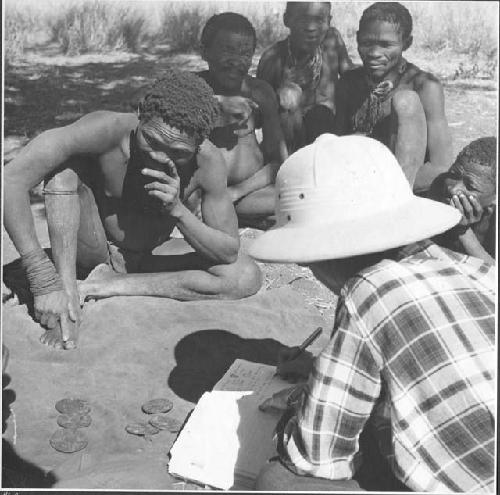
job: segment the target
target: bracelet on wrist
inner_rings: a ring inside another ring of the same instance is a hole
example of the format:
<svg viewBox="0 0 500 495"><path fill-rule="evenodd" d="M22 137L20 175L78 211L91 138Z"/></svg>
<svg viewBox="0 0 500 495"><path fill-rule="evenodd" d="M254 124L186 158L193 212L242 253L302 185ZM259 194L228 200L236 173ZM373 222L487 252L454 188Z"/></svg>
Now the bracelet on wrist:
<svg viewBox="0 0 500 495"><path fill-rule="evenodd" d="M33 296L43 295L63 289L62 281L53 264L46 254L42 249L36 249L26 254L21 256L21 263L25 271L29 284Z"/></svg>

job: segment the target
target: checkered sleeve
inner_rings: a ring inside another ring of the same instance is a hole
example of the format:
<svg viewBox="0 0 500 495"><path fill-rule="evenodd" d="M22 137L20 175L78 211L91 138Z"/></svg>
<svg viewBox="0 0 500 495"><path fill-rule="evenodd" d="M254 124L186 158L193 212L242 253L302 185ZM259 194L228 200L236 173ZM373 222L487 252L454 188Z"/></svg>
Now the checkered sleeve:
<svg viewBox="0 0 500 495"><path fill-rule="evenodd" d="M348 310L343 298L340 298L338 306L333 337L315 361L313 370L296 411L289 411L282 417L277 429L277 446L282 462L293 471L299 474L331 479L351 479L359 463L358 448L358 438L380 393L380 363L375 359L359 318Z"/></svg>

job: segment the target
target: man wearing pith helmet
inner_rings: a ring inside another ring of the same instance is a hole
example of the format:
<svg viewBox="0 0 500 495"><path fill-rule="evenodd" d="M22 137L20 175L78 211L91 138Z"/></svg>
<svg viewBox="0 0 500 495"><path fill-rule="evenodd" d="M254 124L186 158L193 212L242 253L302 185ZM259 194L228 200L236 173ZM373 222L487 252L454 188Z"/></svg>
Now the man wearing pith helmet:
<svg viewBox="0 0 500 495"><path fill-rule="evenodd" d="M369 425L396 480L410 490L426 492L488 492L494 490L495 372L495 309L496 291L494 265L435 245L427 238L454 227L460 220L460 214L450 206L414 196L396 159L384 145L368 137L322 135L312 144L294 153L283 163L277 178L277 227L263 234L250 248L250 254L262 261L311 263L314 274L339 296L335 320L330 342L316 358L307 353L293 360L293 349L280 355L277 373L285 377L301 375L307 380L298 402L291 403L278 423L275 440L279 459L268 463L259 476L255 487L259 490L313 490L350 491L368 488L359 476L361 464L374 461L360 456L359 439L361 432Z"/></svg>

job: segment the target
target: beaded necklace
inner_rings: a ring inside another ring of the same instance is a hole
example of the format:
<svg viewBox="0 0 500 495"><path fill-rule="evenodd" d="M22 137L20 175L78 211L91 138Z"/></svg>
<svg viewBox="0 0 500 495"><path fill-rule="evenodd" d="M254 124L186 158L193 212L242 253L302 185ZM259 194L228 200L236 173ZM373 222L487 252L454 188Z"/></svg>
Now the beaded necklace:
<svg viewBox="0 0 500 495"><path fill-rule="evenodd" d="M397 69L396 75L383 80L378 83L373 82L365 72L365 81L368 87L369 92L362 104L354 114L352 120L354 131L368 135L372 133L374 127L384 116L383 107L383 103L389 99L399 84L403 75L407 68L407 61L402 59Z"/></svg>
<svg viewBox="0 0 500 495"><path fill-rule="evenodd" d="M287 65L290 70L290 80L296 83L303 89L316 89L319 83L321 73L323 58L321 46L318 47L313 55L306 58L305 61L299 64L297 59L292 52L290 42L290 36L287 39Z"/></svg>

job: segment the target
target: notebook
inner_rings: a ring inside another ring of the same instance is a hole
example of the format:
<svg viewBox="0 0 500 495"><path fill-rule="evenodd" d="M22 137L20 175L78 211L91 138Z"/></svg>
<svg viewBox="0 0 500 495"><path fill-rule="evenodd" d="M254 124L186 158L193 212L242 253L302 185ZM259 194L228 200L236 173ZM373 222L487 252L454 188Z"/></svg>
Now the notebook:
<svg viewBox="0 0 500 495"><path fill-rule="evenodd" d="M252 489L257 475L268 459L276 455L273 439L274 430L280 416L276 414L262 412L258 408L259 404L277 392L286 388L290 388L290 384L273 375L276 367L237 359L211 392L204 393L170 451L169 473L175 476L219 489L248 490Z"/></svg>

